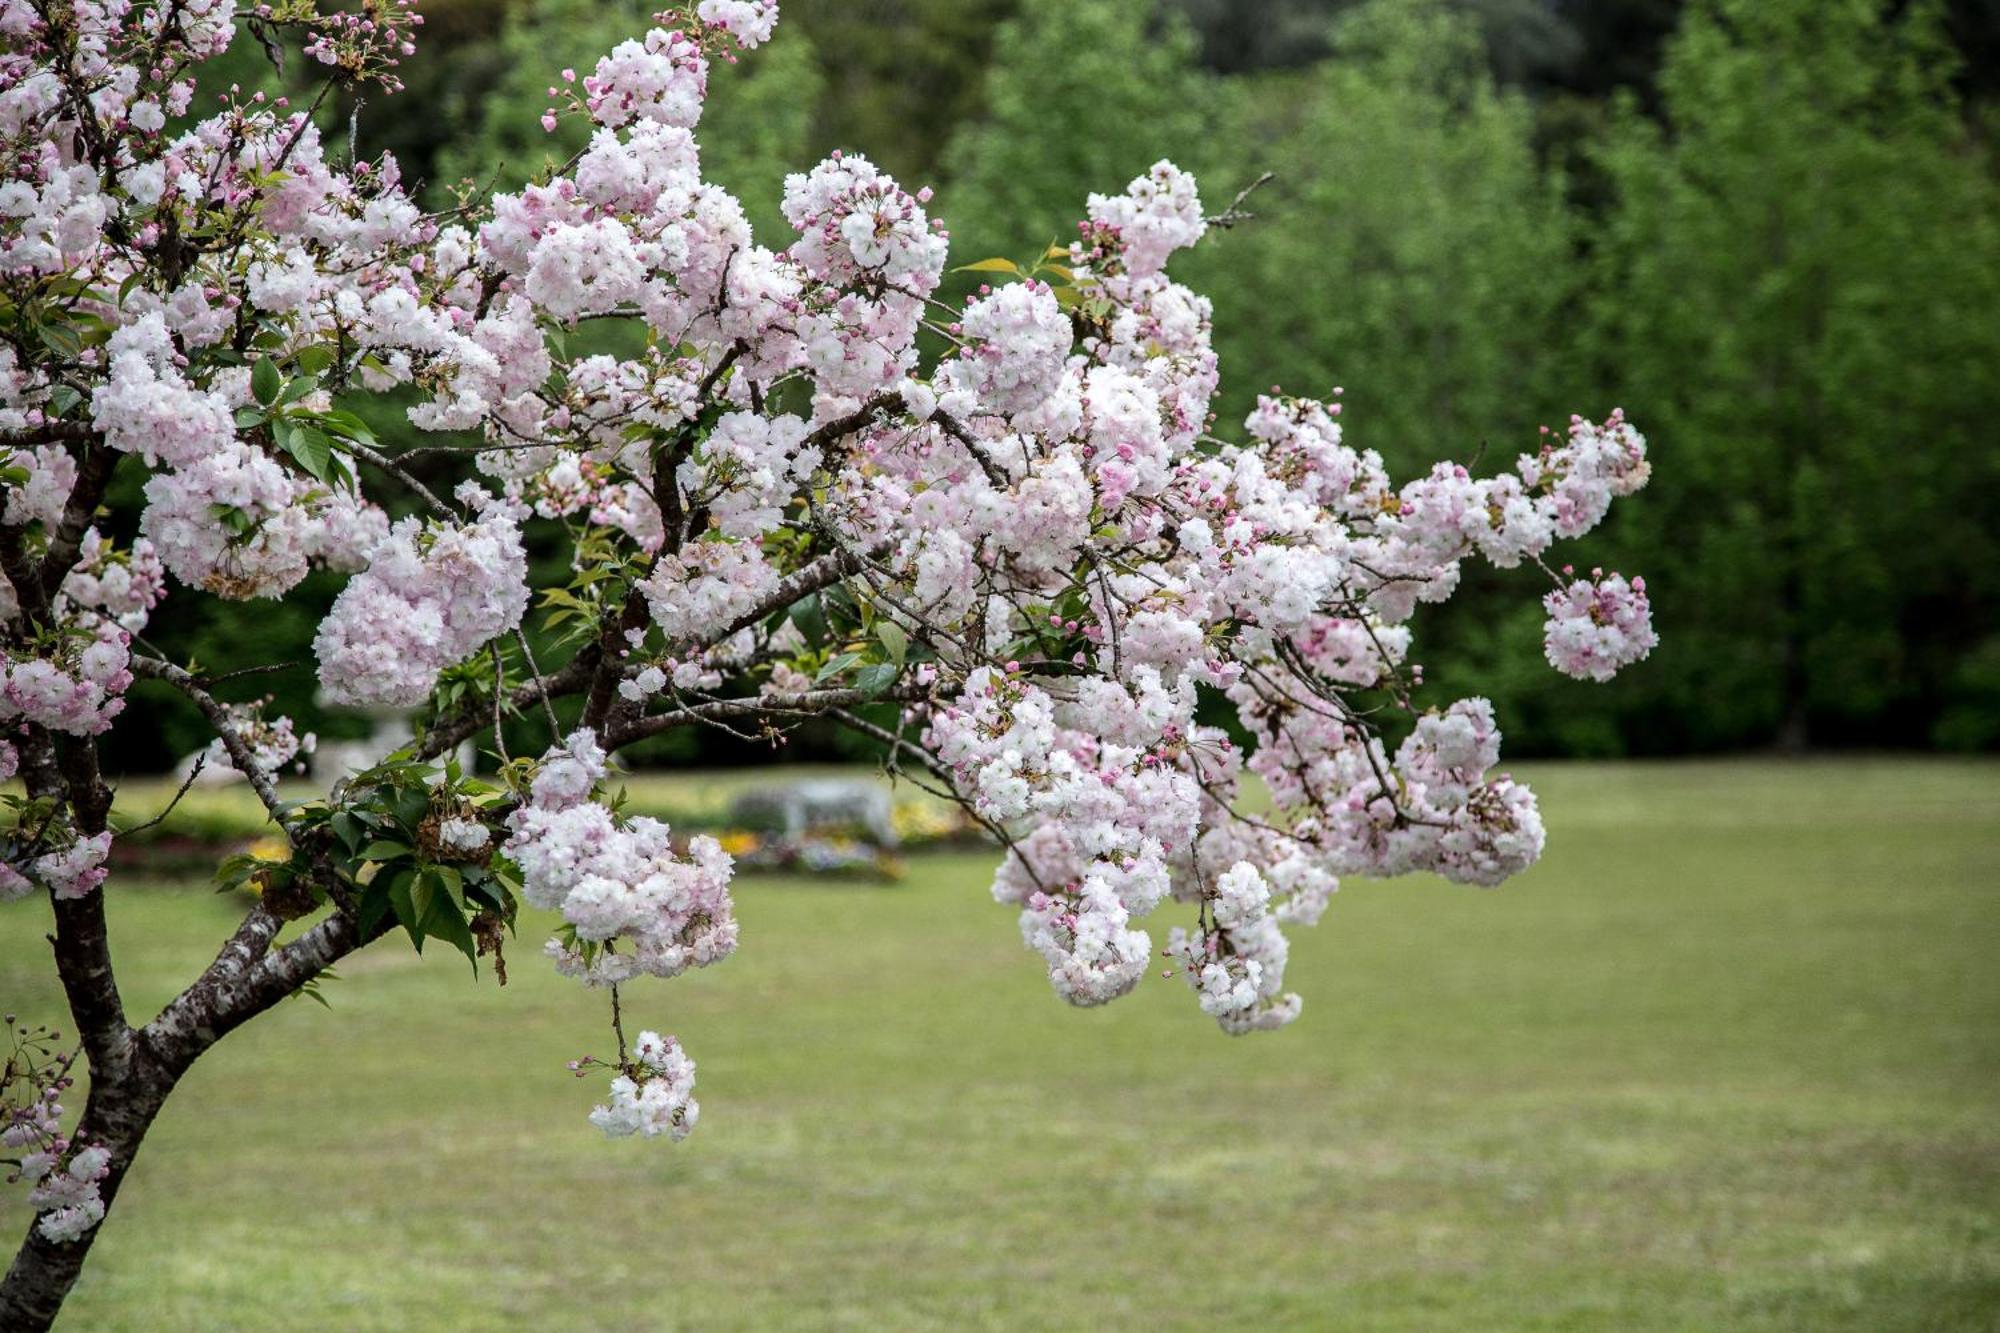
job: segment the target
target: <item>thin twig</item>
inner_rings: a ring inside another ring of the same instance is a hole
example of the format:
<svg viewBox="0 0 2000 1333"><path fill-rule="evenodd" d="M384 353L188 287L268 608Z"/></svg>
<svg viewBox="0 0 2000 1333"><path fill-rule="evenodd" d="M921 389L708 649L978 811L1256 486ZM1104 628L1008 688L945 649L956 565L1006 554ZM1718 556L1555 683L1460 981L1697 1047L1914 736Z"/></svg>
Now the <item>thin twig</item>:
<svg viewBox="0 0 2000 1333"><path fill-rule="evenodd" d="M1274 179L1275 173L1266 171L1241 190L1221 213L1204 219L1211 228L1226 230L1242 222L1254 219L1256 214L1244 210L1242 206L1251 194L1265 184Z"/></svg>

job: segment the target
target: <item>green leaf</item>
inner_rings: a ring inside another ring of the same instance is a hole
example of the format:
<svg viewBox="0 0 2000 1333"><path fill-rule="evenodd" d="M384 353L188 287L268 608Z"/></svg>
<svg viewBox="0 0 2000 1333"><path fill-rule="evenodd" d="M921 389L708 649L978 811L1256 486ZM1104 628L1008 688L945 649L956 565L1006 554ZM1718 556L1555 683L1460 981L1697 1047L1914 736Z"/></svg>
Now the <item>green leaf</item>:
<svg viewBox="0 0 2000 1333"><path fill-rule="evenodd" d="M845 652L829 660L820 670L815 677L816 682L826 680L841 673L861 660L861 655L856 652Z"/></svg>
<svg viewBox="0 0 2000 1333"><path fill-rule="evenodd" d="M357 854L357 859L364 861L386 861L410 855L414 849L407 844L396 840L382 839L371 843Z"/></svg>
<svg viewBox="0 0 2000 1333"><path fill-rule="evenodd" d="M334 363L335 357L332 349L320 344L315 344L304 349L295 357L294 364L302 374L315 377L324 373Z"/></svg>
<svg viewBox="0 0 2000 1333"><path fill-rule="evenodd" d="M80 334L72 327L66 324L40 326L41 340L47 347L63 356L72 358L80 354L83 346Z"/></svg>
<svg viewBox="0 0 2000 1333"><path fill-rule="evenodd" d="M214 877L218 891L225 891L238 887L249 879L263 863L259 858L247 853L240 853L224 859L218 867Z"/></svg>
<svg viewBox="0 0 2000 1333"><path fill-rule="evenodd" d="M422 924L430 914L433 905L439 898L436 884L427 873L418 870L411 880L408 890L408 894L411 910L412 933L421 953Z"/></svg>
<svg viewBox="0 0 2000 1333"><path fill-rule="evenodd" d="M451 901L463 912L465 906L465 893L462 875L457 869L447 866L436 866L431 869L430 873L445 891Z"/></svg>
<svg viewBox="0 0 2000 1333"><path fill-rule="evenodd" d="M417 902L415 893L419 880L418 872L407 868L396 874L387 891L388 903L398 922L404 927L417 951L421 954L423 935L421 927L422 911ZM429 900L427 894L423 906L427 909Z"/></svg>
<svg viewBox="0 0 2000 1333"><path fill-rule="evenodd" d="M828 623L819 597L816 593L802 599L791 608L791 619L812 647L818 647L825 641L828 631Z"/></svg>
<svg viewBox="0 0 2000 1333"><path fill-rule="evenodd" d="M905 662L909 643L908 636L901 626L885 617L876 624L875 633L888 656L888 661L899 670Z"/></svg>
<svg viewBox="0 0 2000 1333"><path fill-rule="evenodd" d="M209 513L212 519L235 536L242 537L253 531L256 525L247 512L230 505L217 503L209 506Z"/></svg>
<svg viewBox="0 0 2000 1333"><path fill-rule="evenodd" d="M392 905L388 885L378 881L366 887L357 907L357 925L364 937L370 936Z"/></svg>
<svg viewBox="0 0 2000 1333"><path fill-rule="evenodd" d="M395 801L395 813L397 818L405 827L413 829L422 822L429 809L429 795L426 790L405 788L398 792ZM398 765L406 768L412 765Z"/></svg>
<svg viewBox="0 0 2000 1333"><path fill-rule="evenodd" d="M343 811L333 814L329 822L335 835L349 854L353 854L362 834L363 826L353 814Z"/></svg>
<svg viewBox="0 0 2000 1333"><path fill-rule="evenodd" d="M330 438L317 429L289 422L274 423L274 433L280 445L316 480L325 481L333 452Z"/></svg>
<svg viewBox="0 0 2000 1333"><path fill-rule="evenodd" d="M953 272L992 272L1019 275L1021 270L1016 262L1010 259L995 257L956 267Z"/></svg>
<svg viewBox="0 0 2000 1333"><path fill-rule="evenodd" d="M373 446L378 440L365 420L351 412L339 409L333 409L317 414L316 418L322 427L332 434L367 445Z"/></svg>
<svg viewBox="0 0 2000 1333"><path fill-rule="evenodd" d="M855 675L855 687L871 695L879 694L893 684L900 674L900 667L889 663L875 663L866 666Z"/></svg>
<svg viewBox="0 0 2000 1333"><path fill-rule="evenodd" d="M472 962L476 976L477 968L477 946L468 924L460 909L456 908L447 897L437 896L430 901L423 922L425 933L453 945Z"/></svg>
<svg viewBox="0 0 2000 1333"><path fill-rule="evenodd" d="M252 370L251 385L254 398L268 408L275 403L284 386L284 379L274 361L268 357L258 359Z"/></svg>

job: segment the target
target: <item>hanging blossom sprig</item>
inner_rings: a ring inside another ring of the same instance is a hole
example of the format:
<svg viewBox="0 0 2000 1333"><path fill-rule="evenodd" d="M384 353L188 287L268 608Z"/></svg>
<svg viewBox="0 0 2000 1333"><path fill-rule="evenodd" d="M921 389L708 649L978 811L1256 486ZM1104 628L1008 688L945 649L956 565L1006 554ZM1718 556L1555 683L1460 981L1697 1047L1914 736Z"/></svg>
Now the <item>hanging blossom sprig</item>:
<svg viewBox="0 0 2000 1333"><path fill-rule="evenodd" d="M7 1046L5 1062L0 1065L0 1154L0 1163L10 1168L7 1180L29 1184L28 1204L36 1211L35 1231L53 1243L73 1240L93 1228L106 1213L99 1185L108 1172L110 1153L106 1148L67 1137L62 1128L64 1109L60 1099L75 1085L71 1071L80 1051L60 1049L60 1032L23 1026L12 1013L0 1017Z"/></svg>
<svg viewBox="0 0 2000 1333"><path fill-rule="evenodd" d="M219 0L43 5L0 0L0 718L0 775L21 777L0 831L0 899L45 893L94 1102L37 1183L66 1220L29 1243L0 1293L0 1314L53 1311L93 1235L88 1185L110 1198L147 1122L207 1045L393 930L499 965L522 899L560 918L547 958L609 1001L619 1057L575 1066L612 1083L593 1120L609 1134L679 1138L695 1126L694 1065L674 1036L624 1037L624 999L738 948L730 857L716 844L619 811L610 772L618 750L685 726L771 743L816 718L868 736L897 775L956 800L1001 846L992 887L1063 1000L1098 1006L1166 970L1227 1033L1269 1031L1305 1012L1288 974L1288 932L1321 919L1342 877L1427 873L1496 886L1543 853L1536 798L1501 768L1499 719L1481 697L1436 697L1414 653L1423 608L1456 594L1467 560L1546 573L1547 657L1560 672L1600 681L1655 647L1645 582L1549 563L1648 480L1645 440L1621 411L1552 431L1490 476L1448 461L1399 484L1376 453L1348 442L1340 396L1263 395L1242 424L1216 422L1212 305L1167 270L1213 228L1194 178L1167 161L1084 205L1075 238L1027 265L975 259L976 288L950 296L950 235L930 203L858 153L839 151L785 180L782 237L755 237L737 198L704 177L698 134L711 64L768 41L779 7L765 0L679 4L586 69L551 73L549 123L584 121L588 145L534 183L431 213L411 200L393 156L330 151L310 110L339 87L393 89L419 23L407 3L321 13L299 0L239 13ZM284 833L282 854L232 857L220 877L257 897L212 966L143 1029L128 1025L113 980L102 889L117 836L95 746L141 678L185 695ZM255 709L236 680L161 658L138 637L163 599L286 600L316 570L346 578L305 666L333 700L419 710L420 734L406 750L305 804L277 790L305 739ZM308 107L232 93L198 116L195 77L245 30L302 34L324 83ZM97 519L121 472L145 502L130 539ZM391 410L435 442L392 449L373 430ZM636 331L615 356L575 331L608 320ZM484 740L498 772L478 778L452 756ZM508 727L546 728L530 754L507 752Z"/></svg>

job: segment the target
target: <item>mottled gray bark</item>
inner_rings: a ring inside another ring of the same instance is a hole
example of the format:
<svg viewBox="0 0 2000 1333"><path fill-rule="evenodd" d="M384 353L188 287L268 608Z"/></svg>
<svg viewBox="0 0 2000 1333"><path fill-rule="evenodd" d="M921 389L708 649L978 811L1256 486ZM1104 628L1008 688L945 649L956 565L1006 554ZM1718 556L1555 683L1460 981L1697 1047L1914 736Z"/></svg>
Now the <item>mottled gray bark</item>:
<svg viewBox="0 0 2000 1333"><path fill-rule="evenodd" d="M110 1150L109 1174L98 1187L109 1214L120 1186L155 1118L187 1068L223 1036L293 993L335 961L368 941L348 916L328 916L282 948L270 948L283 923L260 905L252 909L204 973L142 1030L130 1030L117 1006L102 936L101 894L86 899L57 903L56 953L91 1067L91 1090L74 1136ZM73 1241L54 1243L40 1236L33 1223L0 1287L0 1333L50 1328L105 1222ZM90 958L103 956L102 988ZM78 1011L79 994L90 1002ZM110 1009L101 1001L108 988Z"/></svg>

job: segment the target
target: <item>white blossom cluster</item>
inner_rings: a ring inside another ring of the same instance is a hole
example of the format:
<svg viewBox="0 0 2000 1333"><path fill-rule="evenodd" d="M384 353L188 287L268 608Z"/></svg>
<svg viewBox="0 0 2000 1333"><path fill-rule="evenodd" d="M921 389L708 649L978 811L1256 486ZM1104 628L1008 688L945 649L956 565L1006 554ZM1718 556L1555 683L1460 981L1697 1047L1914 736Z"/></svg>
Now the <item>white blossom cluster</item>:
<svg viewBox="0 0 2000 1333"><path fill-rule="evenodd" d="M595 1108L589 1120L610 1138L638 1136L650 1138L665 1134L677 1142L693 1131L699 1118L699 1104L694 1097L695 1065L672 1036L663 1037L652 1031L642 1031L634 1045L631 1072L618 1074L611 1082L609 1103Z"/></svg>
<svg viewBox="0 0 2000 1333"><path fill-rule="evenodd" d="M600 946L586 973L596 984L614 984L643 974L670 978L692 966L708 966L735 951L737 930L729 888L733 862L712 837L698 836L688 841L685 857L676 854L667 824L643 816L620 822L606 806L590 798L606 771L606 756L591 732L581 729L543 757L526 802L509 817L510 836L502 849L521 868L524 896L531 905L560 912L579 943ZM583 959L582 950L566 950L567 961Z"/></svg>

